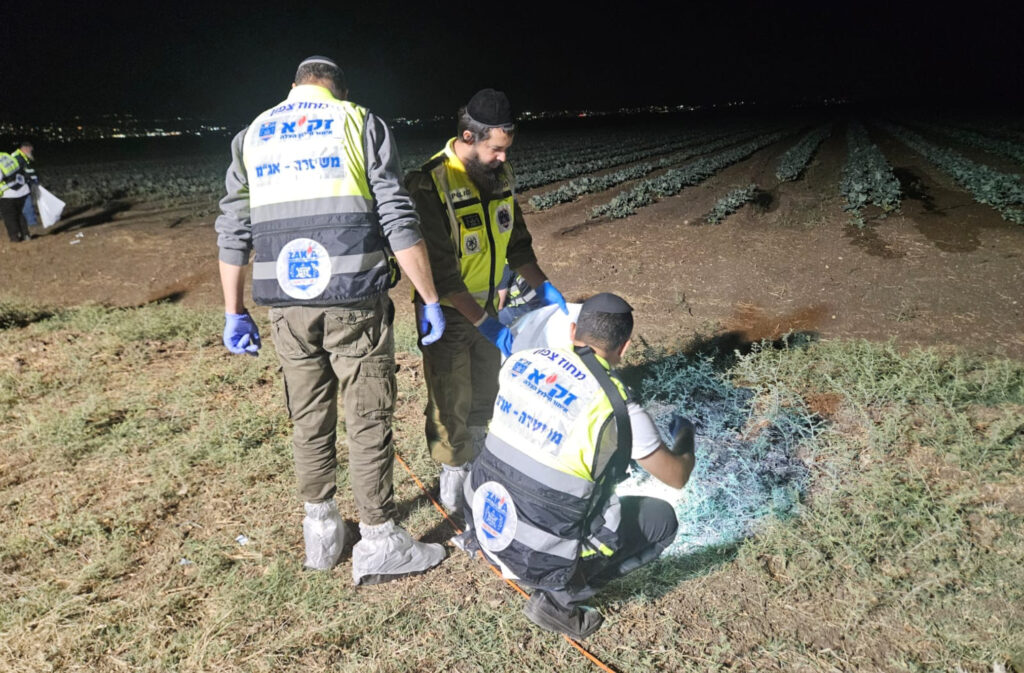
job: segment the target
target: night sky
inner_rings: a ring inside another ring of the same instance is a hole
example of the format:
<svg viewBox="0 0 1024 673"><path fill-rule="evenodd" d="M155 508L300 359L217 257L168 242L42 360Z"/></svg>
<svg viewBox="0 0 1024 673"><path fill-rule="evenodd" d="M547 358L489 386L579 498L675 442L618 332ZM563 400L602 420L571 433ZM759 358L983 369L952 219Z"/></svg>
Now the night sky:
<svg viewBox="0 0 1024 673"><path fill-rule="evenodd" d="M311 54L331 55L343 66L350 82L350 98L386 117L450 115L478 89L489 86L507 91L516 110L609 109L658 104L698 104L739 100L779 103L835 97L884 101L1019 105L1024 95L1024 47L1021 2L941 4L934 2L879 4L825 0L812 3L681 3L669 5L622 2L613 14L589 5L570 10L561 3L448 3L440 11L428 2L296 3L139 2L115 9L113 2L40 2L16 4L4 10L0 29L6 64L0 71L0 120L37 122L128 111L145 118L184 115L223 121L245 121L286 96L297 62Z"/></svg>

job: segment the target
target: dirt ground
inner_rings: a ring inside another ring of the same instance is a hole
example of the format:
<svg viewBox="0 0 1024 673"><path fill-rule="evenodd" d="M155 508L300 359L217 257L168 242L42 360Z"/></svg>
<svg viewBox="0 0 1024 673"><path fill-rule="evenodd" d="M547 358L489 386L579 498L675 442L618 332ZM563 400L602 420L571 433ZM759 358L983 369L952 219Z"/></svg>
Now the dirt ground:
<svg viewBox="0 0 1024 673"><path fill-rule="evenodd" d="M979 204L921 157L881 132L872 132L902 184L905 198L900 213L883 218L872 212L864 229L850 225L837 186L847 150L841 124L821 147L801 180L780 184L773 174L776 158L796 140L793 136L766 148L704 182L622 220L588 220L589 209L613 196L622 187L541 212L532 212L525 192L521 198L541 265L570 301L601 290L619 292L637 309L637 333L650 343L669 344L692 336L731 333L744 341L778 336L790 330L815 332L822 338L896 339L900 344L957 345L975 352L1024 357L1023 227L1004 222L993 208ZM165 299L203 307L220 307L213 214L216 204L213 200L167 208L154 201L119 202L68 217L31 241L16 245L0 241L0 298L71 306L88 302L126 307ZM717 225L700 224L703 216L729 188L754 182L765 191L759 199ZM401 316L411 314L405 280L394 295Z"/></svg>

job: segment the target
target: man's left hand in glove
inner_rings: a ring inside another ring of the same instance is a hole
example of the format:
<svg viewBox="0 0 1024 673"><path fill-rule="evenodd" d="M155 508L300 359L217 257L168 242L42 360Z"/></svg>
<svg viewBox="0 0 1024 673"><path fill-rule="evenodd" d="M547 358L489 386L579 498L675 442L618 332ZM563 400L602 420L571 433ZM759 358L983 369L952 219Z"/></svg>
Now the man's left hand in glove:
<svg viewBox="0 0 1024 673"><path fill-rule="evenodd" d="M549 281L545 280L541 286L537 290L541 297L544 305L548 305L557 304L567 316L569 312L564 298L560 291Z"/></svg>

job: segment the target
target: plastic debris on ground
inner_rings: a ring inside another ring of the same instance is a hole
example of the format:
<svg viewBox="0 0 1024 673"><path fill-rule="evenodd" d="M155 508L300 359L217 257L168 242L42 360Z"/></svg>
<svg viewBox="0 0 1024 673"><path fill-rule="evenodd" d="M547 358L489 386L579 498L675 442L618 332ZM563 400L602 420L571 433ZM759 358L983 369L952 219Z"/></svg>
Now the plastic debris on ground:
<svg viewBox="0 0 1024 673"><path fill-rule="evenodd" d="M243 534L239 534L234 540L240 545L245 545L249 543L249 538Z"/></svg>

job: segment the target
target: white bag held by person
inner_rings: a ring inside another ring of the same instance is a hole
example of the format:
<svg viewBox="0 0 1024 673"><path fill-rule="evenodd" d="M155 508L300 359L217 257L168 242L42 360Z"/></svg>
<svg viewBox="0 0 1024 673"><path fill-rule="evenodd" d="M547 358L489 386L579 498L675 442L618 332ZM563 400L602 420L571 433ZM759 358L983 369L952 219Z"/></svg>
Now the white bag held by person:
<svg viewBox="0 0 1024 673"><path fill-rule="evenodd" d="M43 187L42 185L37 185L37 205L43 227L48 228L57 222L60 218L66 204L61 200Z"/></svg>
<svg viewBox="0 0 1024 673"><path fill-rule="evenodd" d="M568 315L564 314L557 305L548 305L525 314L517 319L509 328L513 335L512 351L541 348L564 349L572 349L569 326L578 319L581 304L567 303Z"/></svg>

